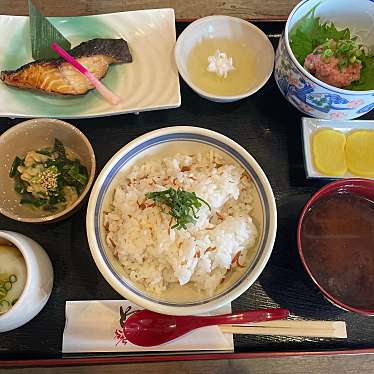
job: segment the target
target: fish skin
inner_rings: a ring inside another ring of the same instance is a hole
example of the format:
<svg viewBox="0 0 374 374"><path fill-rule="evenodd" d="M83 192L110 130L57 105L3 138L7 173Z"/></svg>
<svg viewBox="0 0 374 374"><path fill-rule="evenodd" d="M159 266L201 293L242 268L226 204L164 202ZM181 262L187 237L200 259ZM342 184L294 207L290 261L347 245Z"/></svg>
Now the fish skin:
<svg viewBox="0 0 374 374"><path fill-rule="evenodd" d="M69 51L69 54L75 58L79 58L84 56L89 57L95 55L105 55L112 58L114 61L114 63L128 63L132 62L132 56L129 50L127 42L123 39L103 39L97 38L82 43L77 46Z"/></svg>
<svg viewBox="0 0 374 374"><path fill-rule="evenodd" d="M62 58L50 59L39 60L26 64L15 70L11 71L1 71L0 78L5 84L20 88L37 90L49 93L68 95L81 95L86 93L94 87L87 78ZM108 71L109 65L120 63L128 63L132 62L132 56L128 47L127 42L123 39L92 39L77 46L68 52L83 65L98 79L102 79Z"/></svg>

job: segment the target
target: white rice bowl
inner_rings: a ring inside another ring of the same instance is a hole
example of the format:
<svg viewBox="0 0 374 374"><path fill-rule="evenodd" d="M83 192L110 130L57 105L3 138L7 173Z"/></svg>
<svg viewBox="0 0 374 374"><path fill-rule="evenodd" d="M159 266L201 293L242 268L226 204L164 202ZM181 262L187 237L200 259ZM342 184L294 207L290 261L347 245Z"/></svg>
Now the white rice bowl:
<svg viewBox="0 0 374 374"><path fill-rule="evenodd" d="M262 224L262 214L258 193L248 173L235 161L218 149L205 145L199 145L198 152L192 152L191 145L187 142L181 142L172 146L158 146L158 150L151 155L144 157L129 165L113 180L103 212L102 220L104 228L103 237L107 248L118 261L126 278L148 295L164 300L177 302L194 301L212 296L226 288L241 276L255 254ZM171 228L175 223L166 208L145 197L145 193L165 190L171 187L193 192L208 203L209 207L203 203L197 214L198 218L194 224L188 224L186 229ZM257 215L253 209L257 206Z"/></svg>
<svg viewBox="0 0 374 374"><path fill-rule="evenodd" d="M95 264L108 283L121 295L137 305L156 312L173 315L183 315L207 313L228 303L240 296L254 283L263 270L271 254L276 234L277 216L275 200L269 181L261 168L249 153L232 140L219 133L202 128L186 126L176 126L152 131L137 138L122 148L109 160L100 173L93 187L88 205L86 222L88 242ZM145 193L165 190L170 186L194 192L209 203L211 210L203 203L198 211L196 222L180 230L176 229L166 206L156 206L154 200L146 198Z"/></svg>

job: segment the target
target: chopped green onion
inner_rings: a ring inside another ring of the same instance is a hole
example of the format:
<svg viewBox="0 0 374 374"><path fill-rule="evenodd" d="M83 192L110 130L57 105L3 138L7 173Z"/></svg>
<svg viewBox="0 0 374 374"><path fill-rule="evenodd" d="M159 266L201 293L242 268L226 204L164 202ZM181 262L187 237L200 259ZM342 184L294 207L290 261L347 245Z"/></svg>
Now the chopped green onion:
<svg viewBox="0 0 374 374"><path fill-rule="evenodd" d="M40 175L37 175L35 176L30 179L30 183L35 184L39 183L41 180L41 179Z"/></svg>
<svg viewBox="0 0 374 374"><path fill-rule="evenodd" d="M342 68L346 67L348 64L348 60L346 58L342 58L339 63L339 67Z"/></svg>
<svg viewBox="0 0 374 374"><path fill-rule="evenodd" d="M7 293L7 291L2 287L0 287L0 299L2 299L6 297Z"/></svg>
<svg viewBox="0 0 374 374"><path fill-rule="evenodd" d="M7 300L1 300L0 303L0 313L2 313L6 312L10 309L11 305Z"/></svg>
<svg viewBox="0 0 374 374"><path fill-rule="evenodd" d="M334 53L332 49L327 49L323 52L323 56L326 57L331 57L335 54Z"/></svg>
<svg viewBox="0 0 374 374"><path fill-rule="evenodd" d="M13 274L9 276L9 282L13 283L17 282L17 278L18 279L16 275L14 274Z"/></svg>
<svg viewBox="0 0 374 374"><path fill-rule="evenodd" d="M5 282L3 285L4 290L5 288L5 291L9 291L12 287L12 283L8 281L9 282Z"/></svg>
<svg viewBox="0 0 374 374"><path fill-rule="evenodd" d="M59 172L58 168L54 165L51 166L49 166L46 171L46 172L50 172L54 174L58 174Z"/></svg>

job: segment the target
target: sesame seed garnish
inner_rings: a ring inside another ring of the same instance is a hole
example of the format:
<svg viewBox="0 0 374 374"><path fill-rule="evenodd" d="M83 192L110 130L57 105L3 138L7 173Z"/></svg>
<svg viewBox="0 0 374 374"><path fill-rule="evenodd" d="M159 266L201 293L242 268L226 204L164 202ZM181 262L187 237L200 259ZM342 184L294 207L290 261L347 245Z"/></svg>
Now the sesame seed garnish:
<svg viewBox="0 0 374 374"><path fill-rule="evenodd" d="M50 171L47 170L40 173L41 180L40 181L40 185L44 188L48 190L56 190L58 185L57 180L58 175L60 175L59 173L57 174L51 171Z"/></svg>

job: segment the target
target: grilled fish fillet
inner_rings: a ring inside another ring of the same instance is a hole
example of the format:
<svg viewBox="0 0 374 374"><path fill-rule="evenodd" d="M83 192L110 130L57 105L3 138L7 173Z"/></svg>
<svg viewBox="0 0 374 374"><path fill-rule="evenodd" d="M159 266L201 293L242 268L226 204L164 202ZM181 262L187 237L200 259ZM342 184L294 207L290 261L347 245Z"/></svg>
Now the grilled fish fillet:
<svg viewBox="0 0 374 374"><path fill-rule="evenodd" d="M60 58L56 59L38 60L22 66L16 70L12 71L2 71L0 74L0 79L9 85L21 88L34 89L50 93L70 95L79 95L84 94L89 90L94 88L91 84L88 79L63 59ZM77 46L68 52L99 79L103 78L111 64L132 62L132 57L126 41L122 39L92 39Z"/></svg>

